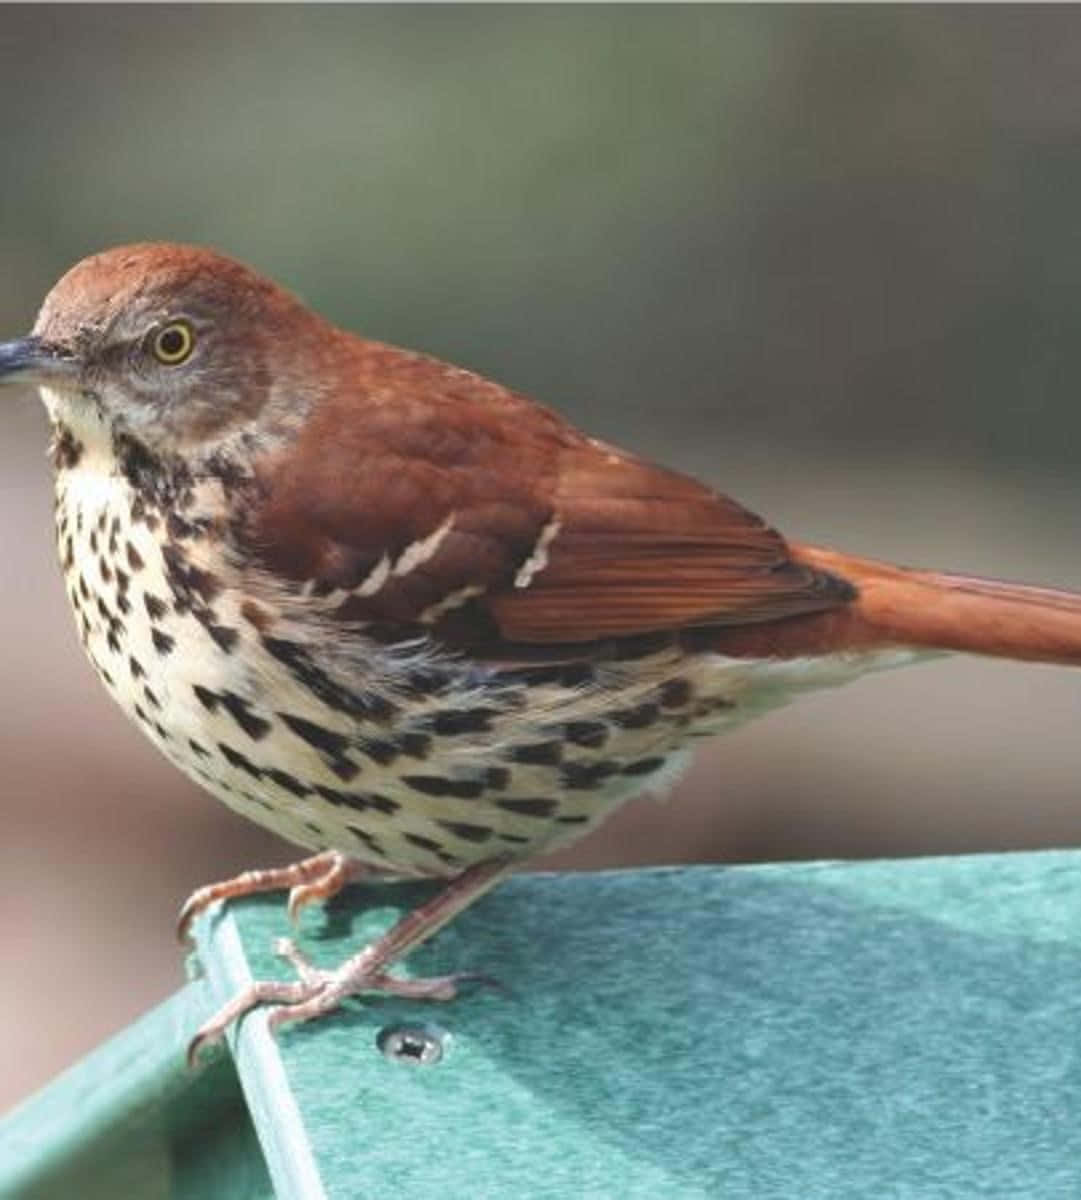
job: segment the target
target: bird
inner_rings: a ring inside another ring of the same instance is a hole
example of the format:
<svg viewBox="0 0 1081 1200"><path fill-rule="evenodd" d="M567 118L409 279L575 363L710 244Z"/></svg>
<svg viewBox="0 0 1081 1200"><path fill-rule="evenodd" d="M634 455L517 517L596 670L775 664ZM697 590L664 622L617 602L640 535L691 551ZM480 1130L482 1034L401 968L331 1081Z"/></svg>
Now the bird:
<svg viewBox="0 0 1081 1200"><path fill-rule="evenodd" d="M526 860L582 838L631 797L667 788L698 740L723 733L808 692L947 650L1066 665L1081 665L1081 594L885 563L791 540L720 491L586 434L551 409L466 369L341 330L251 268L208 248L147 242L108 249L77 262L48 292L30 334L0 345L0 383L37 386L50 420L56 544L65 589L88 660L116 702L173 764L230 808L307 851L299 862L199 887L181 910L180 931L214 903L286 888L290 916L365 877L441 880L442 890L334 969L316 968L289 938L279 945L297 978L252 983L201 1026L188 1050L192 1060L252 1009L267 1007L270 1027L317 1018L366 992L448 1001L469 974L407 979L390 968Z"/></svg>

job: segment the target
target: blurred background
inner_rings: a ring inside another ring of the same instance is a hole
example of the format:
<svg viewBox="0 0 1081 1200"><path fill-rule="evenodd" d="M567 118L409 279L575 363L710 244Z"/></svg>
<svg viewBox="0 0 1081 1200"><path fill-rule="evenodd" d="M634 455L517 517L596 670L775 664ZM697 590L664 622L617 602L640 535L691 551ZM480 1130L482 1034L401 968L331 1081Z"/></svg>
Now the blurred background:
<svg viewBox="0 0 1081 1200"><path fill-rule="evenodd" d="M340 324L470 366L558 407L595 433L702 476L795 536L894 559L1081 588L1081 77L1081 10L1070 7L559 7L172 8L4 7L0 24L0 110L5 114L0 212L0 338L27 331L44 292L72 261L110 244L154 237L211 244L260 267ZM172 990L183 978L172 918L189 889L210 879L296 856L194 789L113 708L82 659L53 561L45 418L34 395L6 395L0 446L0 781L0 1018L8 1038L0 1110ZM555 866L916 854L1081 844L1081 673L952 659L817 695L707 747L670 803L637 803Z"/></svg>

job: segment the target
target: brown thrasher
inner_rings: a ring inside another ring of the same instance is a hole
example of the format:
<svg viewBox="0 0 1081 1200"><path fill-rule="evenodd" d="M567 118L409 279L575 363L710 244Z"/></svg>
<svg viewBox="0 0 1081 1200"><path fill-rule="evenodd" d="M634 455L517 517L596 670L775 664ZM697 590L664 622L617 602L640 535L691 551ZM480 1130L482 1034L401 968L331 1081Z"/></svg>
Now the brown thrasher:
<svg viewBox="0 0 1081 1200"><path fill-rule="evenodd" d="M204 249L148 244L111 250L78 263L48 294L31 336L0 346L0 381L37 384L53 425L57 547L86 654L111 694L171 761L235 810L316 853L291 867L250 873L196 891L181 912L181 929L215 900L289 886L291 914L365 873L448 879L445 890L333 972L315 969L287 942L298 982L254 984L199 1031L192 1052L256 1004L273 1002L272 1025L331 1011L347 995L370 990L446 1000L460 977L399 979L386 969L525 859L583 836L624 800L664 782L690 739L728 729L803 692L941 648L1056 663L1081 664L1081 595L865 561L813 546L792 544L738 504L694 481L588 437L533 401L459 368L342 332L242 265Z"/></svg>

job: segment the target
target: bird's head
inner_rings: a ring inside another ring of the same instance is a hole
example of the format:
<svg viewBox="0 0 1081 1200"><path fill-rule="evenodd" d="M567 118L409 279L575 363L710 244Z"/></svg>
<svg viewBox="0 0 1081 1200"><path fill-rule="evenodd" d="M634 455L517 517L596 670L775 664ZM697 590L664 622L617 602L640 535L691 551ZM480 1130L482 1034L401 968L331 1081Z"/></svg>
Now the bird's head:
<svg viewBox="0 0 1081 1200"><path fill-rule="evenodd" d="M336 332L286 292L239 263L208 250L168 244L141 244L112 249L82 260L64 275L46 297L30 336L0 345L0 381L37 384L53 421L74 430L83 441L124 433L158 452L209 451L239 435L267 433L303 419L319 376L312 361Z"/></svg>

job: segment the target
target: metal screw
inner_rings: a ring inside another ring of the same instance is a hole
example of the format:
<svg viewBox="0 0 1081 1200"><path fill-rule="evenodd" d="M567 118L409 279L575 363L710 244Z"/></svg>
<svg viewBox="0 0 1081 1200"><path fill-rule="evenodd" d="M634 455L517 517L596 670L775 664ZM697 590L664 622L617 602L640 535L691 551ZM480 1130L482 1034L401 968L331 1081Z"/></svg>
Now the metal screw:
<svg viewBox="0 0 1081 1200"><path fill-rule="evenodd" d="M386 1058L411 1065L425 1066L437 1064L443 1057L448 1036L444 1031L434 1026L410 1026L402 1025L383 1028L376 1037L376 1045Z"/></svg>

